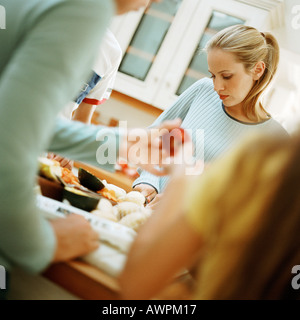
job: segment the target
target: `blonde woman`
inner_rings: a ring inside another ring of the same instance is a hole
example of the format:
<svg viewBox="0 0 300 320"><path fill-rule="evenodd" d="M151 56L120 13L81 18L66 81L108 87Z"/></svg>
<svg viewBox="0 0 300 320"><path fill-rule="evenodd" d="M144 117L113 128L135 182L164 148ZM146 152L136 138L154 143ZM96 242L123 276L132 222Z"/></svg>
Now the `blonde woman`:
<svg viewBox="0 0 300 320"><path fill-rule="evenodd" d="M239 141L247 134L259 130L265 132L276 132L282 135L288 135L284 128L270 116L263 106L261 100L263 94L271 82L276 72L279 60L279 49L277 41L271 33L262 33L251 26L237 25L224 29L211 38L206 47L209 70L212 79L205 78L198 81L184 92L170 108L163 112L153 125L157 124L167 119L182 118L182 128L192 129L193 135L193 141L195 145L195 156L198 160L204 153L204 162L207 163L217 158ZM142 171L139 178L134 181L133 186L134 190L141 191L147 198L148 202L152 201L156 195L163 192L169 177L158 177ZM204 145L202 140L197 137L196 129L202 129L204 134Z"/></svg>

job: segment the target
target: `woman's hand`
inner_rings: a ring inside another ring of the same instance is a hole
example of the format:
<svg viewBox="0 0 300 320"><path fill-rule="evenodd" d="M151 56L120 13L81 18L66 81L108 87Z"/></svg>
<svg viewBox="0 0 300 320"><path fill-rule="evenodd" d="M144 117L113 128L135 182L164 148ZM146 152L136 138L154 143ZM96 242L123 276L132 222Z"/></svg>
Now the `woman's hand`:
<svg viewBox="0 0 300 320"><path fill-rule="evenodd" d="M147 208L148 208L154 211L158 209L161 203L161 201L163 197L163 193L159 194L157 194L153 200L151 202L147 204Z"/></svg>
<svg viewBox="0 0 300 320"><path fill-rule="evenodd" d="M136 185L133 189L134 191L138 191L144 195L146 199L146 202L147 204L151 202L157 195L156 189L152 186L148 184L141 184L143 183Z"/></svg>

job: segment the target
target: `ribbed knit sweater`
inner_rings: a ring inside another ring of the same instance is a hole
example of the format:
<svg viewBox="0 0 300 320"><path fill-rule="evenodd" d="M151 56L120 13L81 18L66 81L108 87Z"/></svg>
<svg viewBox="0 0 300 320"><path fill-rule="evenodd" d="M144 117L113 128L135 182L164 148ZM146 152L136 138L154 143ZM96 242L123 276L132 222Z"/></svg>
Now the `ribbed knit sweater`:
<svg viewBox="0 0 300 320"><path fill-rule="evenodd" d="M214 90L213 81L207 77L196 82L181 95L173 105L162 113L151 126L157 125L163 121L169 119L182 118L182 127L188 130L192 135L192 139L195 146L195 158L203 160L206 163L212 161L230 149L246 135L259 131L267 132L272 132L282 135L288 135L284 128L276 121L272 118L260 123L245 123L237 120L232 117L226 112L223 104L218 95ZM140 176L134 181L133 186L141 183L150 184L160 193L164 190L168 180L168 176L162 177L158 177L144 171L139 170Z"/></svg>

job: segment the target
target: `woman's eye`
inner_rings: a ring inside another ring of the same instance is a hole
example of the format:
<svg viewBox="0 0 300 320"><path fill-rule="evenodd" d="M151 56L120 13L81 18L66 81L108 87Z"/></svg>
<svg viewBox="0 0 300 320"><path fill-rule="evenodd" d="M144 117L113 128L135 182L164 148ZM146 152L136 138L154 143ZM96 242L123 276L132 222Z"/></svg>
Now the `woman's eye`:
<svg viewBox="0 0 300 320"><path fill-rule="evenodd" d="M210 78L214 79L216 77L213 75L211 75Z"/></svg>
<svg viewBox="0 0 300 320"><path fill-rule="evenodd" d="M233 76L223 76L223 79L228 80Z"/></svg>

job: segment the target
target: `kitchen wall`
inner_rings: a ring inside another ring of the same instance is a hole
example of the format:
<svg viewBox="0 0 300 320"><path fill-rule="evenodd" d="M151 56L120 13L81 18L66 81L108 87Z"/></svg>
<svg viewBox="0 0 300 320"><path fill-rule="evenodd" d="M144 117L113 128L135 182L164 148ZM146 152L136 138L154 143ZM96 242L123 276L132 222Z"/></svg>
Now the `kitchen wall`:
<svg viewBox="0 0 300 320"><path fill-rule="evenodd" d="M109 100L97 108L99 115L98 120L102 123L108 125L112 119L120 120L124 120L128 121L128 127L145 127L150 125L159 115L163 111L157 109L153 106L147 105L142 102L115 92L113 92Z"/></svg>
<svg viewBox="0 0 300 320"><path fill-rule="evenodd" d="M285 21L284 25L276 29L270 30L276 37L278 39L281 50L281 57L276 79L273 88L270 93L268 103L270 107L270 111L286 128L290 133L294 133L300 126L300 40L300 4L299 0L285 0L284 3L285 14L284 12Z"/></svg>

